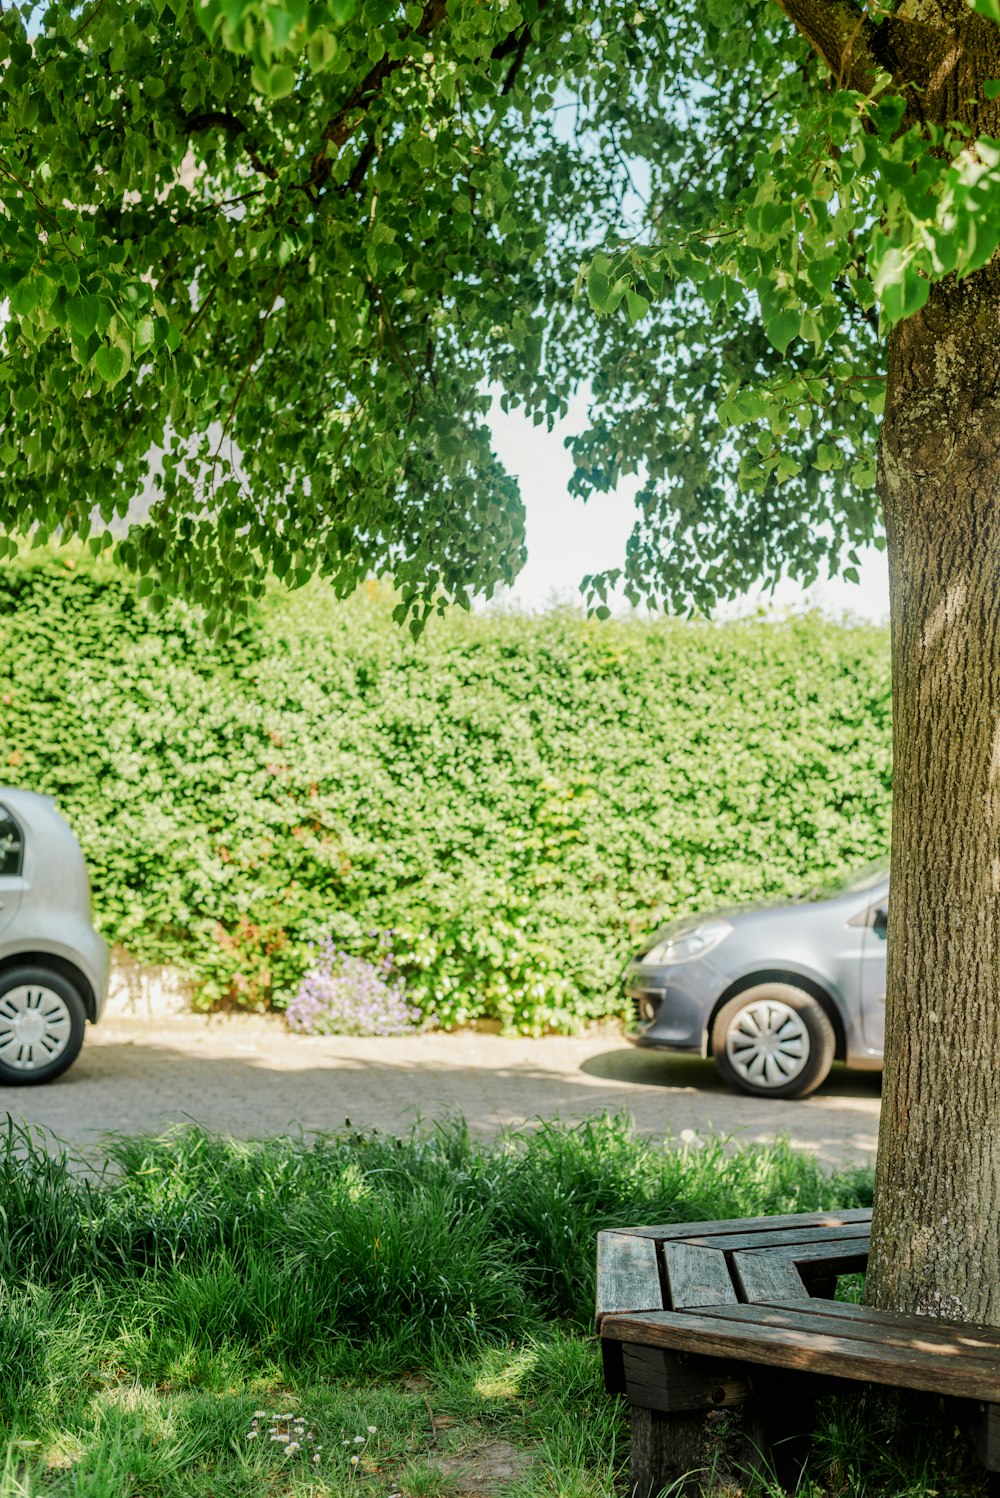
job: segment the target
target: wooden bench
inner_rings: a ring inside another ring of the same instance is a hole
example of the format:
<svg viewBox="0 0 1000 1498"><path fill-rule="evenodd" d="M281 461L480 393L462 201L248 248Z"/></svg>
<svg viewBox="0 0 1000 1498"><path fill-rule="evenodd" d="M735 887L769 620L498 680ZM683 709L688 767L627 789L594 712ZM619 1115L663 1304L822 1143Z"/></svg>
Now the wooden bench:
<svg viewBox="0 0 1000 1498"><path fill-rule="evenodd" d="M607 1388L628 1398L632 1422L631 1491L633 1498L646 1498L689 1475L690 1491L697 1491L706 1411L745 1405L749 1436L782 1482L791 1487L803 1461L813 1423L815 1397L821 1390L865 1383L929 1392L956 1400L955 1411L967 1424L989 1478L991 1498L1000 1498L1000 1335L996 1329L883 1312L834 1300L837 1276L866 1269L871 1211L852 1211L622 1229L599 1234L597 1316Z"/></svg>

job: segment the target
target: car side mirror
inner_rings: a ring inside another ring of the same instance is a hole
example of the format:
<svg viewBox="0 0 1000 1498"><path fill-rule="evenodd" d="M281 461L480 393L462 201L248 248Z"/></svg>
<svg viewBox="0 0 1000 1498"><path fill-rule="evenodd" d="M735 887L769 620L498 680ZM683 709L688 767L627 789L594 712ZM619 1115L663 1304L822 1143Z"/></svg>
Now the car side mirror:
<svg viewBox="0 0 1000 1498"><path fill-rule="evenodd" d="M872 924L872 928L875 933L883 936L887 933L888 925L888 906L884 905L879 907L875 910Z"/></svg>

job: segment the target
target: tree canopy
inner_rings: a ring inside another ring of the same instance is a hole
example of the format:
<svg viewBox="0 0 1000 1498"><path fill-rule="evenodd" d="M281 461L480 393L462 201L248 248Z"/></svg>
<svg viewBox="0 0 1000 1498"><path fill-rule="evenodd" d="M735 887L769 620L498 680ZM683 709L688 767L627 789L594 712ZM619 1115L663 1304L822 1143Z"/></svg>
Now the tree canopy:
<svg viewBox="0 0 1000 1498"><path fill-rule="evenodd" d="M182 589L221 614L259 586L262 566L295 583L319 570L343 593L368 573L392 572L411 610L512 579L523 558L523 512L515 483L494 458L486 416L496 387L546 421L560 413L595 334L571 299L581 252L616 231L627 179L608 123L585 143L561 124L567 106L591 111L656 77L632 5L571 6L459 3L263 4L95 0L8 9L0 18L3 289L10 309L1 334L0 525L10 538L28 527L79 534L127 515L140 490L152 503L120 548L152 593Z"/></svg>
<svg viewBox="0 0 1000 1498"><path fill-rule="evenodd" d="M1000 79L983 85L972 121L929 122L926 96L936 57L923 58L903 90L892 82L915 26L895 4L858 11L850 0L784 0L783 9L822 16L826 54L796 34L773 1L529 0L322 0L57 0L0 15L0 287L9 301L0 336L0 524L9 550L23 531L85 535L144 508L121 549L152 595L182 589L220 615L258 588L262 565L292 583L320 571L343 593L370 572L392 572L411 612L511 581L525 555L518 486L492 453L487 416L494 394L551 423L577 386L592 394L590 427L575 443L577 493L612 488L624 473L641 473L640 513L622 577L631 598L705 607L785 568L808 582L822 565L854 567L856 544L881 536L873 490L875 421L884 403L884 330L923 304L933 278L986 264L999 242Z"/></svg>
<svg viewBox="0 0 1000 1498"><path fill-rule="evenodd" d="M525 554L518 487L492 454L487 416L494 394L551 423L577 386L592 393L591 426L575 445L577 491L584 496L639 471L641 516L623 573L631 597L706 606L786 567L806 581L878 533L872 425L884 393L877 296L886 321L918 304L930 274L988 259L1000 229L980 212L995 184L996 152L970 167L961 129L929 144L920 123L900 134L901 104L878 71L847 68L839 81L769 0L661 5L633 0L361 1L251 0L62 0L10 8L0 17L1 286L10 307L0 335L0 522L10 549L24 529L85 535L148 505L120 548L154 596L180 588L221 616L258 587L262 565L293 583L321 571L343 593L369 572L392 572L412 613L512 580Z"/></svg>

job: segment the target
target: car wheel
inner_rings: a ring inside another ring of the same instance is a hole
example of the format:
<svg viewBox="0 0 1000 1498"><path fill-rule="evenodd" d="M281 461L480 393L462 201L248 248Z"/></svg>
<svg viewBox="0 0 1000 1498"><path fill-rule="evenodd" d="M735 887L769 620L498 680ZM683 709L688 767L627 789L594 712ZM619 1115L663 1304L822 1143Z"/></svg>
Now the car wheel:
<svg viewBox="0 0 1000 1498"><path fill-rule="evenodd" d="M712 1032L712 1048L718 1070L729 1085L752 1095L776 1098L800 1098L815 1090L827 1077L835 1055L835 1035L831 1021L820 1004L811 995L789 984L765 983L746 990L725 1004L715 1019Z"/></svg>
<svg viewBox="0 0 1000 1498"><path fill-rule="evenodd" d="M42 1084L62 1074L77 1057L83 1042L86 1017L82 997L71 981L51 969L27 965L0 972L0 1086Z"/></svg>

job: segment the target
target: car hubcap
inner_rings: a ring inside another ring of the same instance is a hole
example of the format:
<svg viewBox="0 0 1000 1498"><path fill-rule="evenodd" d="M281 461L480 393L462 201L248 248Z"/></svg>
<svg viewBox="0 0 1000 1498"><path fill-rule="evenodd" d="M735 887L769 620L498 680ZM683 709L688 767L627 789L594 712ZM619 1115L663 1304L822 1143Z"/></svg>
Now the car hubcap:
<svg viewBox="0 0 1000 1498"><path fill-rule="evenodd" d="M71 1036L71 1017L66 1004L58 992L41 985L31 984L12 989L0 997L0 1062L16 1070L31 1071L47 1066L63 1052Z"/></svg>
<svg viewBox="0 0 1000 1498"><path fill-rule="evenodd" d="M748 1082L759 1088L778 1088L793 1080L802 1072L808 1060L810 1047L808 1031L800 1015L784 1003L770 1000L759 1000L740 1010L731 1023L726 1040L727 1056L734 1069Z"/></svg>

